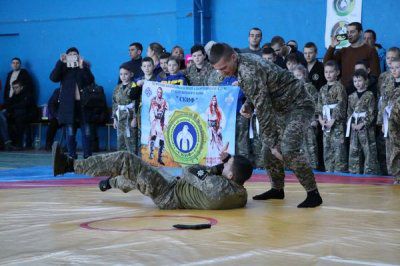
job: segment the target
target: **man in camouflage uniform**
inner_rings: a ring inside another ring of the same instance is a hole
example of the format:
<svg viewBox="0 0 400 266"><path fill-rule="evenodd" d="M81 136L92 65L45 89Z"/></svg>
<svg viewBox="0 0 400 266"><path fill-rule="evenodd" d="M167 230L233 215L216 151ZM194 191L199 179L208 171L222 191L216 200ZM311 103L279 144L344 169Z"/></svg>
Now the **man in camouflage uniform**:
<svg viewBox="0 0 400 266"><path fill-rule="evenodd" d="M357 91L352 93L348 98L348 107L347 116L348 120L346 134L348 138L351 131L349 159L349 172L357 174L377 174L378 170L375 136L375 128L376 104L373 92L367 90L367 86L368 74L364 70L360 69L355 71L353 77L355 86ZM362 160L364 157L364 163Z"/></svg>
<svg viewBox="0 0 400 266"><path fill-rule="evenodd" d="M287 167L292 169L307 192L307 199L297 206L301 208L318 206L322 203L312 170L301 149L304 132L314 113L313 103L311 97L305 90L303 84L294 77L291 73L252 54L237 54L229 45L222 43L212 45L210 56L210 62L218 71L226 76L235 75L241 88L246 96L247 102L243 105L241 113L250 117L254 108L257 109L257 117L259 121L263 144L266 168L270 173L272 189L252 199L284 199L284 162ZM285 124L277 125L275 119L280 116Z"/></svg>
<svg viewBox="0 0 400 266"><path fill-rule="evenodd" d="M243 185L245 181L249 179L252 173L252 167L250 161L242 156L231 156L226 153L221 153L224 163L210 168L198 165L183 168L182 176L173 178L168 177L156 168L151 166L132 153L124 152L119 152L97 155L85 160L73 160L61 152L60 145L56 142L53 146L53 170L55 176L69 172L97 176L110 176L99 183L99 188L103 191L116 187L126 193L137 188L143 194L150 197L157 206L161 209L224 209L243 208L247 202L247 192Z"/></svg>
<svg viewBox="0 0 400 266"><path fill-rule="evenodd" d="M193 86L202 86L207 85L207 81L210 73L213 69L211 65L206 59L206 54L203 46L201 45L194 45L191 49L191 53L193 62L187 70L186 68L186 73L185 73L189 81L189 84Z"/></svg>

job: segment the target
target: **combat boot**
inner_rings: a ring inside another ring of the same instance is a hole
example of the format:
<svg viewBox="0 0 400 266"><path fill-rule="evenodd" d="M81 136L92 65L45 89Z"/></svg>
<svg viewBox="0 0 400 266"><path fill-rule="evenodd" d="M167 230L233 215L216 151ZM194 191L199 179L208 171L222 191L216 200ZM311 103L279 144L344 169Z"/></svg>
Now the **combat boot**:
<svg viewBox="0 0 400 266"><path fill-rule="evenodd" d="M53 169L53 175L55 176L63 174L69 172L74 172L73 163L74 165L74 159L71 158L64 154L60 145L58 142L54 142L53 146L52 147Z"/></svg>
<svg viewBox="0 0 400 266"><path fill-rule="evenodd" d="M164 141L162 140L160 140L160 144L158 152L158 160L157 160L159 164L164 165L166 164L162 161L162 154L164 150Z"/></svg>

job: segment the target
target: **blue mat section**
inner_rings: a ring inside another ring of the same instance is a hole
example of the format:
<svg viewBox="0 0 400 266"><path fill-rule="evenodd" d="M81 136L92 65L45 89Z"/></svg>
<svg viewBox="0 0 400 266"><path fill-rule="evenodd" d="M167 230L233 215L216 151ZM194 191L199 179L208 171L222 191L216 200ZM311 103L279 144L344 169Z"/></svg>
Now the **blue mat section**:
<svg viewBox="0 0 400 266"><path fill-rule="evenodd" d="M28 181L52 180L76 179L89 178L90 176L83 175L79 175L71 173L54 177L52 169L50 166L36 166L34 167L30 167L20 168L8 170L0 171L0 182L5 182Z"/></svg>

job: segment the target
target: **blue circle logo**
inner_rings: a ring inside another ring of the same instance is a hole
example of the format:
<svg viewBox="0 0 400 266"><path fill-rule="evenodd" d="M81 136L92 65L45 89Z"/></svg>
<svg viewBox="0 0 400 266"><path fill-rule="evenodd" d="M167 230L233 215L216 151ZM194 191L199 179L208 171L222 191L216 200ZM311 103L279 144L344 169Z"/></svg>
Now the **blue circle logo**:
<svg viewBox="0 0 400 266"><path fill-rule="evenodd" d="M184 153L188 153L192 151L195 147L197 142L197 135L195 127L191 124L187 122L182 122L178 124L177 124L174 130L173 131L173 141L175 146L180 152Z"/></svg>

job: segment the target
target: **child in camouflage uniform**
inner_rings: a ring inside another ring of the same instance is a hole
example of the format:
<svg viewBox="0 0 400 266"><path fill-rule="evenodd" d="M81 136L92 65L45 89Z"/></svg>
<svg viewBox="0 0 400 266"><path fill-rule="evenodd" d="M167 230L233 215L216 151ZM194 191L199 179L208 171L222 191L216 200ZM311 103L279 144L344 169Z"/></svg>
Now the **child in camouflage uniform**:
<svg viewBox="0 0 400 266"><path fill-rule="evenodd" d="M346 113L347 97L346 90L337 78L339 74L339 67L335 61L332 60L325 63L324 68L324 72L327 84L322 87L319 93L317 109L320 123L324 132L323 134L324 162L326 171L331 172L345 172L347 169L347 159L345 146L344 125L346 117Z"/></svg>
<svg viewBox="0 0 400 266"><path fill-rule="evenodd" d="M138 155L138 141L137 118L136 112L138 103L140 96L140 89L135 82L131 81L133 74L127 65L122 65L120 68L120 78L122 82L114 89L112 100L112 116L114 120L114 127L117 131L117 140L118 150L125 150Z"/></svg>
<svg viewBox="0 0 400 266"><path fill-rule="evenodd" d="M360 69L355 71L353 78L354 86L357 91L352 93L348 98L348 108L347 115L348 119L346 131L346 137L350 137L349 168L350 173L361 174L377 174L378 168L375 137L375 123L374 123L376 111L375 102L375 98L372 91L367 91L368 74L365 70Z"/></svg>

